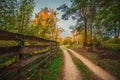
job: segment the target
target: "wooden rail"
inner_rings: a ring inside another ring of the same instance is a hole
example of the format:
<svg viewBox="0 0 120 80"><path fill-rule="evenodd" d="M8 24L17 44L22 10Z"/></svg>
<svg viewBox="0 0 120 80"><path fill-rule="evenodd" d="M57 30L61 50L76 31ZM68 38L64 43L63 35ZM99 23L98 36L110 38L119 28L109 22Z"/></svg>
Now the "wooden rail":
<svg viewBox="0 0 120 80"><path fill-rule="evenodd" d="M15 41L19 42L19 45L18 46L6 47L0 47L0 58L1 60L7 57L11 57L16 56L18 58L15 62L10 64L11 65L5 66L0 67L0 80L23 80L26 75L27 75L28 71L28 69L29 69L31 68L26 66L29 66L29 64L34 63L35 63L34 67L40 68L41 65L53 55L54 55L54 52L57 52L58 46L58 42L50 40L48 40L40 38L34 36L20 35L22 34L13 33L5 31L0 30L0 40L9 41ZM41 42L46 44L48 45L31 45L27 46L23 43L27 41L34 41ZM30 57L25 58L26 53ZM12 77L11 75L12 73ZM16 74L13 74L14 73Z"/></svg>

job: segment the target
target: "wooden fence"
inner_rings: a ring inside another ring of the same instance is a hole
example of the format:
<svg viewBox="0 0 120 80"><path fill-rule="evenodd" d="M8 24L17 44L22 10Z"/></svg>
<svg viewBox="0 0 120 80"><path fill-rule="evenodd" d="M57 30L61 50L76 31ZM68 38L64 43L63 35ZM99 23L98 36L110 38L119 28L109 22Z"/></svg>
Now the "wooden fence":
<svg viewBox="0 0 120 80"><path fill-rule="evenodd" d="M47 60L57 51L58 47L58 43L56 41L48 40L40 38L34 36L30 36L18 34L4 31L1 30L0 33L0 41L4 40L5 41L17 41L19 44L19 46L5 47L0 47L0 58L1 60L5 58L6 57L10 57L17 56L17 60L9 65L7 66L0 67L0 80L24 80L24 77L29 73L28 69L29 70L32 68L28 65L35 62L34 67L40 68L41 65L47 61L45 60ZM34 41L43 43L46 45L31 45L27 46L23 44L26 42L29 41ZM30 56L26 58L25 55L29 55ZM36 54L30 54L33 53L36 52Z"/></svg>

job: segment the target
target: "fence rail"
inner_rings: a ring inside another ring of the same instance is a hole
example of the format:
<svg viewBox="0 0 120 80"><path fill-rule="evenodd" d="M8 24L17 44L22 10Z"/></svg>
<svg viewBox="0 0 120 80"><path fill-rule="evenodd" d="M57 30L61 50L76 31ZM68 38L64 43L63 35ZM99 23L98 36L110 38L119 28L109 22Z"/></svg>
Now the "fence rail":
<svg viewBox="0 0 120 80"><path fill-rule="evenodd" d="M16 41L20 44L18 46L6 47L0 47L0 58L1 60L7 57L11 57L15 56L17 57L16 61L7 66L4 66L0 67L0 80L10 80L8 79L15 80L24 80L23 78L29 73L28 69L29 70L32 68L28 64L35 63L33 66L40 68L41 65L46 61L53 55L54 55L55 52L57 52L58 46L58 42L50 40L45 40L47 39L39 38L34 36L20 35L22 34L13 33L5 31L0 30L0 40L9 41ZM31 45L27 46L23 44L27 41L36 41L42 43L46 44L44 45ZM28 57L26 57L26 54L30 56Z"/></svg>

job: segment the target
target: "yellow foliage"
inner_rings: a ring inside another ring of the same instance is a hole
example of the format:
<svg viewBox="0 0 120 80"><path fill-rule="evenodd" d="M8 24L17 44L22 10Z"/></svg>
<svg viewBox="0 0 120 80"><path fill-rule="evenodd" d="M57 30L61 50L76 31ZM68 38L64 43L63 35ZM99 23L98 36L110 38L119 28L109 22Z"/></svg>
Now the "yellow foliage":
<svg viewBox="0 0 120 80"><path fill-rule="evenodd" d="M85 31L83 29L79 35L78 34L78 39L81 45L82 44L83 45L84 44L84 40L85 36L83 35L85 35ZM93 41L91 39L93 39L94 35L92 38L91 37L90 34L87 34L87 44L89 44Z"/></svg>
<svg viewBox="0 0 120 80"><path fill-rule="evenodd" d="M57 15L56 11L52 10L48 10L48 8L44 8L46 9L40 11L37 18L33 21L33 24L36 26L40 24L43 26L48 27L50 27L52 25L53 27L53 23L55 23L59 21L59 19L55 16Z"/></svg>
<svg viewBox="0 0 120 80"><path fill-rule="evenodd" d="M44 8L46 9L41 10L37 16L33 21L33 25L41 28L38 29L41 29L37 32L37 36L41 36L43 38L52 39L50 38L54 39L59 36L60 30L56 28L56 23L60 20L56 17L57 13L57 12L52 9Z"/></svg>
<svg viewBox="0 0 120 80"><path fill-rule="evenodd" d="M64 39L60 37L56 40L60 43L63 44Z"/></svg>
<svg viewBox="0 0 120 80"><path fill-rule="evenodd" d="M13 61L10 60L6 62L6 64L8 67L11 63L12 64Z"/></svg>
<svg viewBox="0 0 120 80"><path fill-rule="evenodd" d="M47 39L51 39L51 35L48 33L45 34L46 38Z"/></svg>
<svg viewBox="0 0 120 80"><path fill-rule="evenodd" d="M72 42L78 42L78 33L77 29L74 29L72 32Z"/></svg>
<svg viewBox="0 0 120 80"><path fill-rule="evenodd" d="M25 42L24 45L29 46L31 44L29 42Z"/></svg>

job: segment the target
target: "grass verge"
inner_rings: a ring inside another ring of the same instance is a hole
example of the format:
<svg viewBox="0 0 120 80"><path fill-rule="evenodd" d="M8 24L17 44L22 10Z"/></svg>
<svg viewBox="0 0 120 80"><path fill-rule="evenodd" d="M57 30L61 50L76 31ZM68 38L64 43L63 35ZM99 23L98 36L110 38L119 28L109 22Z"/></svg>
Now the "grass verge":
<svg viewBox="0 0 120 80"><path fill-rule="evenodd" d="M57 53L52 57L53 58L49 60L43 68L42 71L42 80L62 80L62 73L63 59L63 55L61 50L59 49Z"/></svg>
<svg viewBox="0 0 120 80"><path fill-rule="evenodd" d="M85 66L82 62L75 57L73 57L75 56L71 54L72 59L75 65L76 65L80 72L82 77L82 80L98 80L96 76Z"/></svg>
<svg viewBox="0 0 120 80"><path fill-rule="evenodd" d="M109 72L114 75L119 79L120 79L120 74L119 76L120 72L120 61L118 60L109 59L103 58L98 55L101 53L95 53L87 52L86 50L80 49L74 49L75 51L84 56L96 64Z"/></svg>

